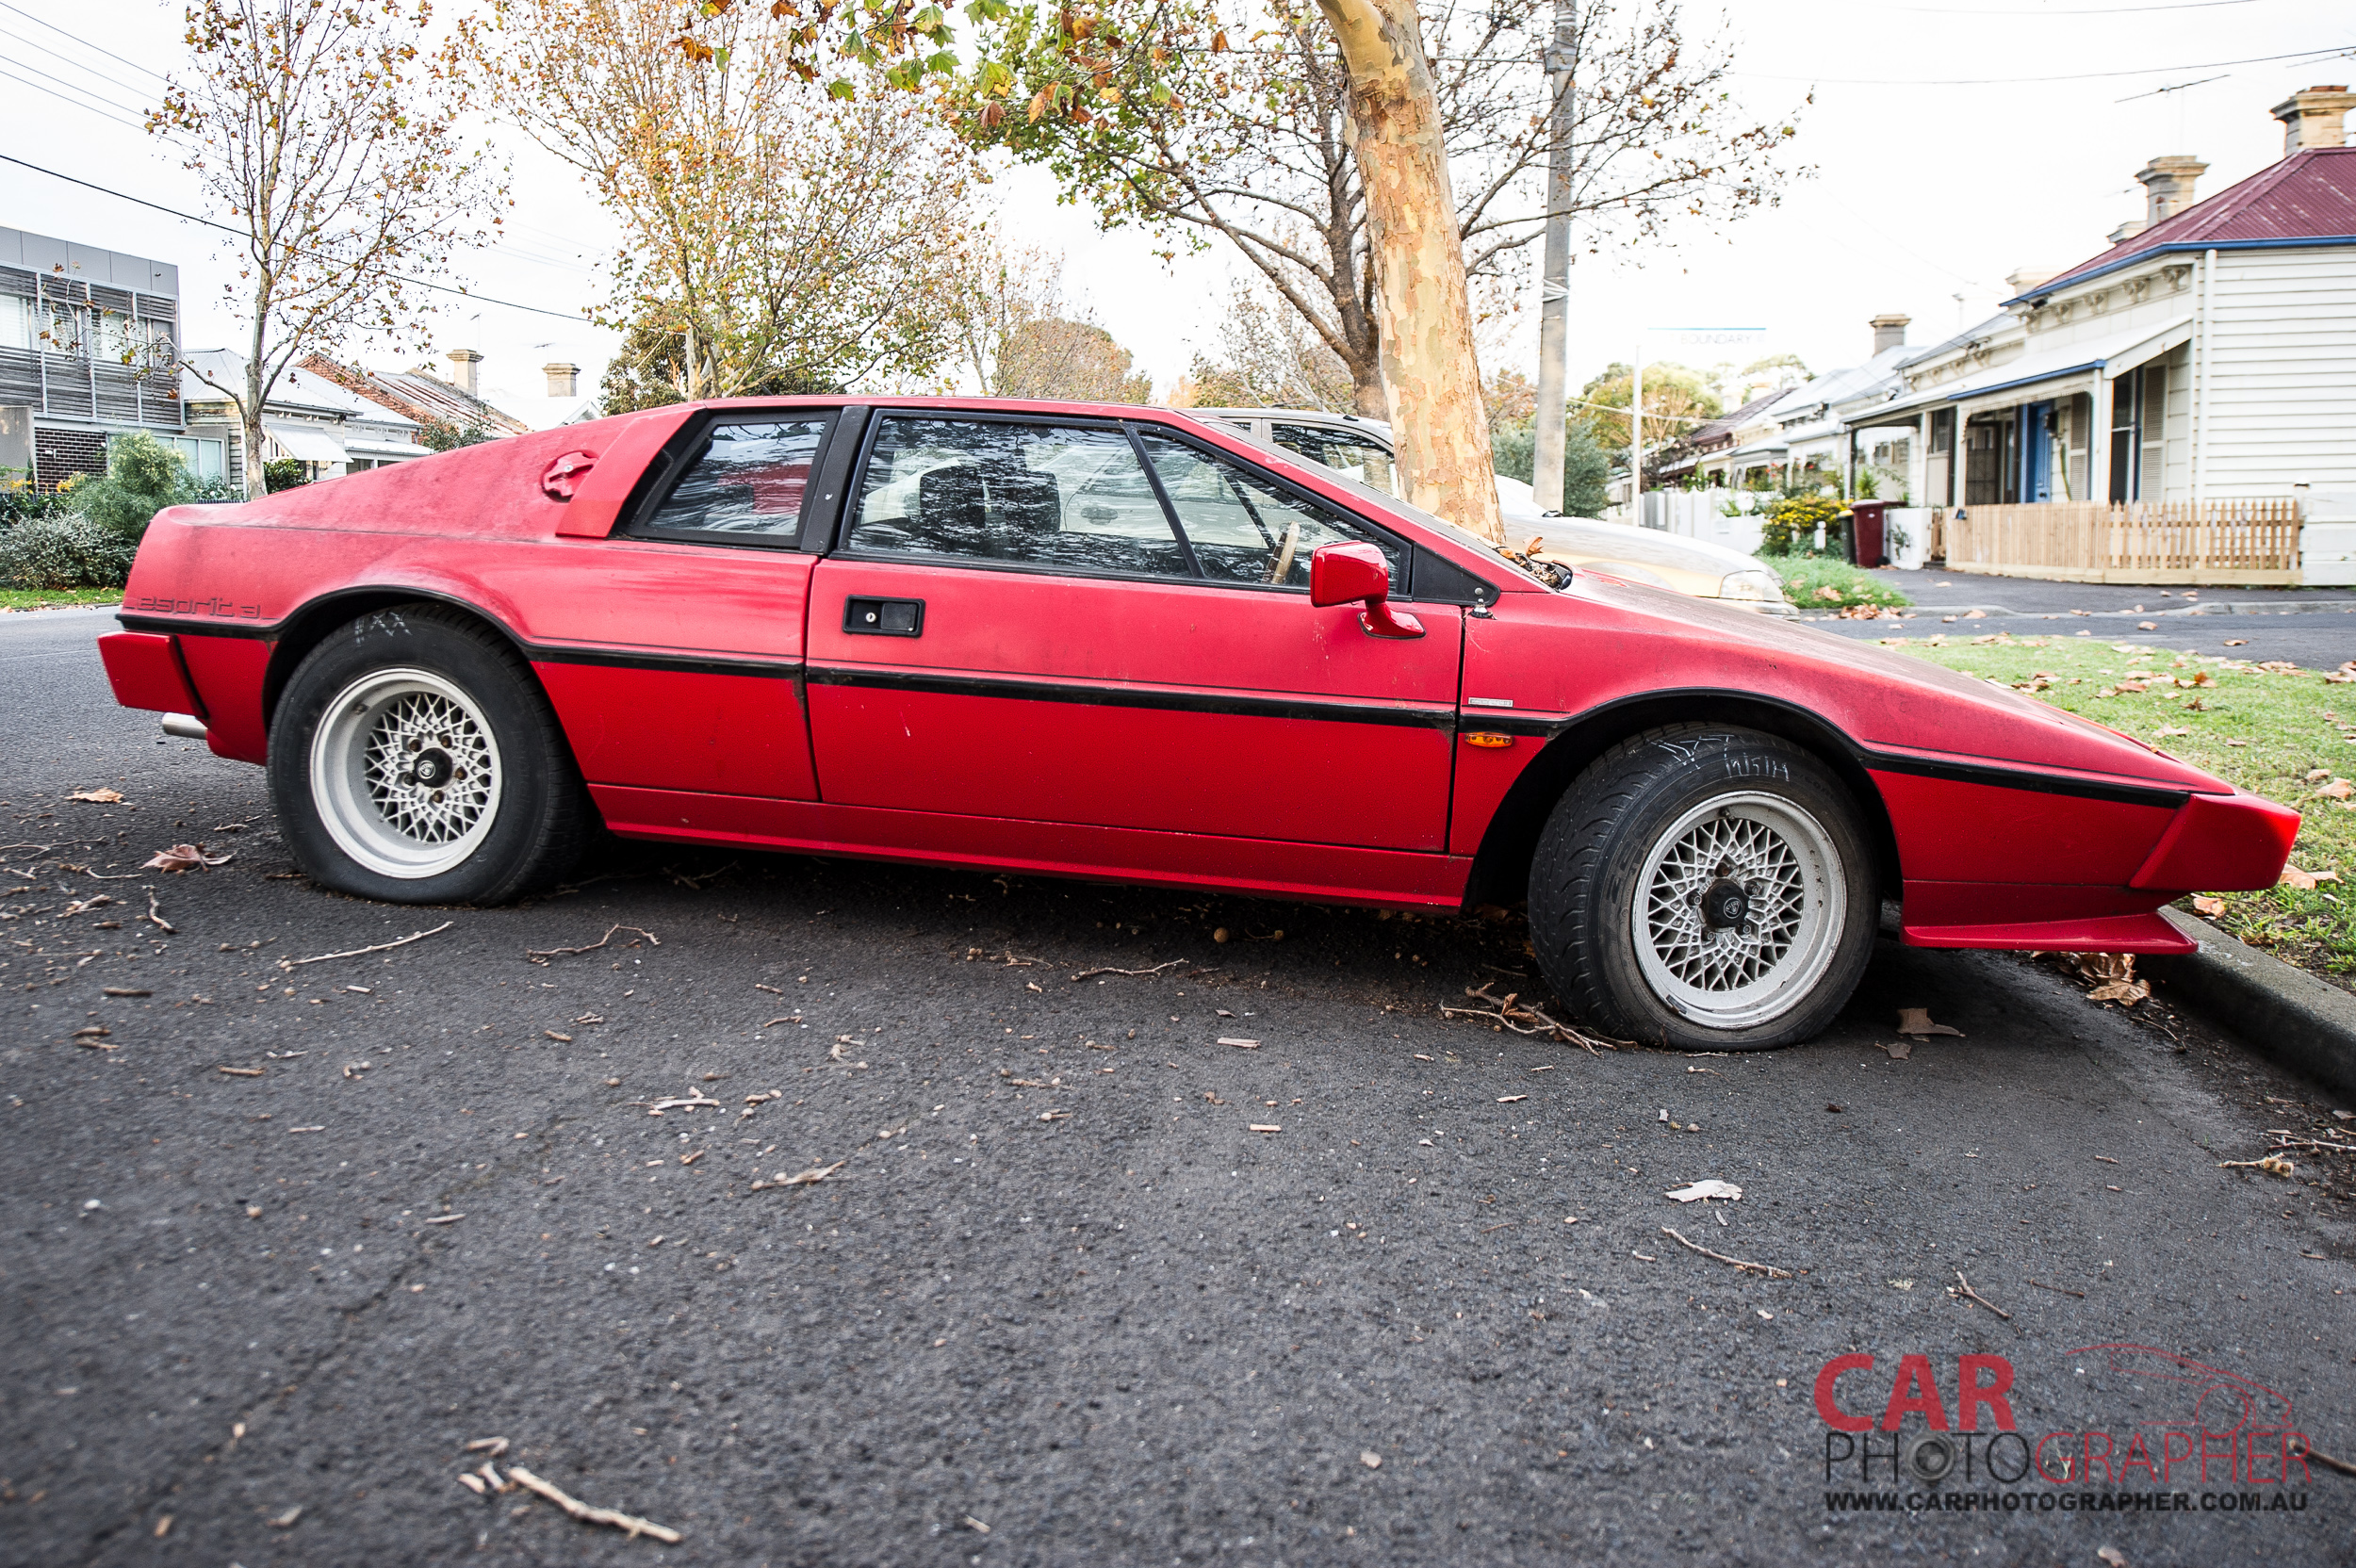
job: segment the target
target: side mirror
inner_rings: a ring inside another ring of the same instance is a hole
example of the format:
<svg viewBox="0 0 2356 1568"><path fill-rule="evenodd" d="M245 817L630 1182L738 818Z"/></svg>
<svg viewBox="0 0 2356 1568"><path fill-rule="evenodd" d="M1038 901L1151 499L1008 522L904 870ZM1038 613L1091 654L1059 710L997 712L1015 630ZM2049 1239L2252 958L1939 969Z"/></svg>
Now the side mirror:
<svg viewBox="0 0 2356 1568"><path fill-rule="evenodd" d="M1425 635L1425 629L1415 616L1392 611L1386 602L1390 584L1388 564L1382 551L1372 544L1355 541L1320 546L1311 556L1311 602L1322 608L1362 601L1366 607L1359 618L1363 629L1370 636L1391 639L1414 639Z"/></svg>

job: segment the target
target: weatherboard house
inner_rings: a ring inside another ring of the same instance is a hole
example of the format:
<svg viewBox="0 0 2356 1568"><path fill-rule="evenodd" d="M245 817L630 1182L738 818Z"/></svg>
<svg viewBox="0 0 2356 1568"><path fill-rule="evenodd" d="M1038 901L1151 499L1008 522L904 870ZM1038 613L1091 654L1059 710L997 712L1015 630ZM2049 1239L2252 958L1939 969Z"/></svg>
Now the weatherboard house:
<svg viewBox="0 0 2356 1568"><path fill-rule="evenodd" d="M2186 155L2154 157L2135 177L2148 188L2147 216L2113 230L2107 249L2060 272L2017 271L2001 314L1905 360L1878 403L1846 411L1843 421L1857 438L1910 435L1909 491L1919 504L1954 509L2074 503L2161 503L2217 516L2218 507L2297 504L2301 519L2356 512L2356 147L2346 146L2345 119L2356 97L2340 85L2301 90L2271 110L2285 126L2284 156L2254 175L2204 199L2194 199L2203 163ZM2325 560L2343 554L2342 544L2307 530L2305 581L2333 580ZM2345 551L2356 572L2356 537Z"/></svg>

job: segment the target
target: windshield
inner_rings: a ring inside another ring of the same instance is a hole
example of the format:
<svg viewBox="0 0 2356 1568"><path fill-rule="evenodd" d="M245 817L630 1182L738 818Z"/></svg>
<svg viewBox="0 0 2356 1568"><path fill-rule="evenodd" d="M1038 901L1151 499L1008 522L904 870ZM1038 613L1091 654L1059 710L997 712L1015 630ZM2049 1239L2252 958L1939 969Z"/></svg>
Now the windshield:
<svg viewBox="0 0 2356 1568"><path fill-rule="evenodd" d="M1311 462L1349 490L1356 492L1378 509L1399 514L1486 558L1501 561L1523 578L1558 592L1569 588L1573 577L1568 567L1535 560L1509 547L1497 545L1398 496L1372 487L1352 473L1340 470L1237 429L1227 432L1268 452L1292 462Z"/></svg>

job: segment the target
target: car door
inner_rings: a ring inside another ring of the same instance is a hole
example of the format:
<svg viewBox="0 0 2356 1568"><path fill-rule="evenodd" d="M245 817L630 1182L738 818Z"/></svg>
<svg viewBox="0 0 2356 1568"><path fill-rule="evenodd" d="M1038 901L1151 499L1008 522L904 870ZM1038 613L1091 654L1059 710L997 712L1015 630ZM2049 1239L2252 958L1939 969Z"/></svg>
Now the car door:
<svg viewBox="0 0 2356 1568"><path fill-rule="evenodd" d="M1115 423L907 412L878 416L857 480L843 547L815 568L810 597L810 711L821 797L829 804L1215 836L1435 852L1444 850L1462 612L1435 605L1422 640L1386 643L1363 632L1354 607L1313 608L1306 594L1309 555L1319 542L1373 537L1403 564L1412 552L1366 525L1198 446ZM1170 485L1226 498L1200 546L1180 530L1164 499Z"/></svg>
<svg viewBox="0 0 2356 1568"><path fill-rule="evenodd" d="M670 465L634 517L595 547L600 554L581 591L549 606L535 629L534 661L591 787L811 800L816 791L800 694L806 596L813 557L800 551L800 530L811 472L837 415L821 409L699 416L661 461ZM608 809L638 821L651 801L625 808L609 797Z"/></svg>

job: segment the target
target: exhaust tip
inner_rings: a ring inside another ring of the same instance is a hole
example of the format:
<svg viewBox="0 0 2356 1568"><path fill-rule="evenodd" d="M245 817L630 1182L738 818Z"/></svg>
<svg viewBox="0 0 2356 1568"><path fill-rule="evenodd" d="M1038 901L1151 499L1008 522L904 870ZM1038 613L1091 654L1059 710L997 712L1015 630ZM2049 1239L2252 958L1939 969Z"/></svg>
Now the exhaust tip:
<svg viewBox="0 0 2356 1568"><path fill-rule="evenodd" d="M204 741L208 735L208 725L190 714L168 713L161 717L160 726L165 735Z"/></svg>

